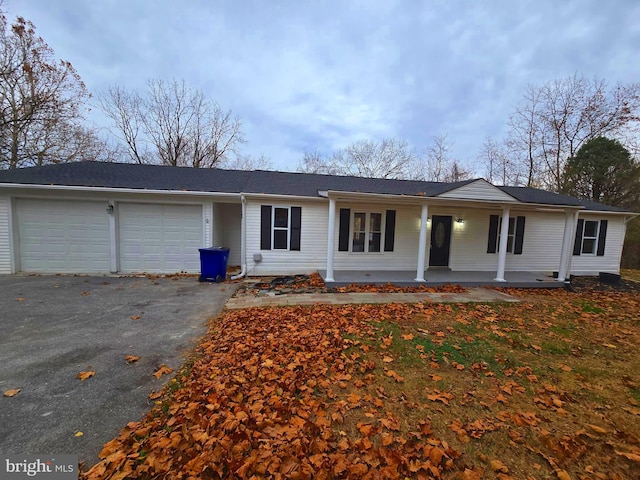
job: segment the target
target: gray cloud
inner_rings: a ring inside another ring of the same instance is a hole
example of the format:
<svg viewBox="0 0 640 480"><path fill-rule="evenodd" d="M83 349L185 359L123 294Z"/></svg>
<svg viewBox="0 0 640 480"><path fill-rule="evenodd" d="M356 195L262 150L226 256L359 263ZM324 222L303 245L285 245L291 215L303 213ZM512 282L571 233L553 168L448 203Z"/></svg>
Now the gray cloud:
<svg viewBox="0 0 640 480"><path fill-rule="evenodd" d="M243 118L248 141L246 153L269 156L278 169L294 169L304 149L317 147L327 153L358 139L398 136L421 150L437 132L445 132L454 143L457 158L473 161L486 135L502 135L510 113L528 83L540 84L578 72L607 79L610 83L637 81L640 6L632 0L603 3L596 1L477 2L333 1L320 2L204 1L146 1L24 0L6 5L10 16L21 15L31 20L59 57L71 61L94 94L115 83L132 88L142 88L149 77L182 78ZM95 111L96 122L104 122Z"/></svg>

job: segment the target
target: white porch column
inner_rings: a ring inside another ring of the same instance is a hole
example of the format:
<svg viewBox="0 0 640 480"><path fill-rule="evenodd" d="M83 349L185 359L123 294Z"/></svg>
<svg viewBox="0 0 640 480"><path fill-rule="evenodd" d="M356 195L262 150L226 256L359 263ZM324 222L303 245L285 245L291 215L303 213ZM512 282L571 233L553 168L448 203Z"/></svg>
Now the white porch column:
<svg viewBox="0 0 640 480"><path fill-rule="evenodd" d="M579 211L575 211L572 215L571 218L569 234L569 248L567 252L567 256L565 262L565 280L570 278L571 272L571 268L573 255L572 248L573 242L575 238L576 233L579 214Z"/></svg>
<svg viewBox="0 0 640 480"><path fill-rule="evenodd" d="M423 203L421 211L421 218L419 238L419 245L417 267L417 272L416 276L415 281L424 281L425 260L426 254L427 225L428 213L428 205L424 204Z"/></svg>
<svg viewBox="0 0 640 480"><path fill-rule="evenodd" d="M564 282L568 275L567 276L568 257L570 253L571 243L573 236L573 220L574 214L570 211L565 211L565 220L563 238L560 261L557 280L560 282Z"/></svg>
<svg viewBox="0 0 640 480"><path fill-rule="evenodd" d="M329 198L328 234L327 255L326 275L325 280L327 282L334 282L334 254L335 230L336 202L334 198Z"/></svg>
<svg viewBox="0 0 640 480"><path fill-rule="evenodd" d="M494 280L500 282L505 282L504 274L506 261L507 247L508 240L509 218L510 209L507 207L503 207L502 223L500 233L500 237L498 261L497 275Z"/></svg>

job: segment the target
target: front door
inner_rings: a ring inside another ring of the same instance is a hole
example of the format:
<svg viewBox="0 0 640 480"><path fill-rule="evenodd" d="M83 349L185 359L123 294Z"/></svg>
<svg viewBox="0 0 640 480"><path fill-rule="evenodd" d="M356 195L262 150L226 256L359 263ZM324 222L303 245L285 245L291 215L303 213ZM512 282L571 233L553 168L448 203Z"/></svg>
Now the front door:
<svg viewBox="0 0 640 480"><path fill-rule="evenodd" d="M431 244L429 262L429 267L448 267L449 265L450 246L452 222L452 216L442 216L432 215L431 236Z"/></svg>

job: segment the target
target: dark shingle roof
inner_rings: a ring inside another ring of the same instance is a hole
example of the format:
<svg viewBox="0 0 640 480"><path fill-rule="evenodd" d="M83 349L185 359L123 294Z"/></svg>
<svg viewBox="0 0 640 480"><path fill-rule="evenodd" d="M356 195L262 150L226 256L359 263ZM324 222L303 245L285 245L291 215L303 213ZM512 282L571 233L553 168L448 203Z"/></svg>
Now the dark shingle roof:
<svg viewBox="0 0 640 480"><path fill-rule="evenodd" d="M318 192L327 190L413 196L435 196L470 183L474 180L451 183L383 179L269 171L246 171L163 166L96 162L79 162L0 171L0 183L121 188L176 191L236 193L258 193L318 197ZM522 202L552 205L584 206L587 210L620 212L625 210L542 190L523 187L496 187Z"/></svg>
<svg viewBox="0 0 640 480"><path fill-rule="evenodd" d="M587 200L581 199L566 195L551 192L535 188L527 187L499 186L498 188L524 203L534 203L548 205L557 205L580 206L584 207L588 210L598 211L625 212L626 210L621 208L610 206Z"/></svg>

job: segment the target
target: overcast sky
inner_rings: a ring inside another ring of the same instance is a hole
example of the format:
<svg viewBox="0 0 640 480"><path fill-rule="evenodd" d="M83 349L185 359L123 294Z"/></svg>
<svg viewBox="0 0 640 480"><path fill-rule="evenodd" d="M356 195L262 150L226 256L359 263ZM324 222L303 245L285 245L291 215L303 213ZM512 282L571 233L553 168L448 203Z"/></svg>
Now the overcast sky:
<svg viewBox="0 0 640 480"><path fill-rule="evenodd" d="M229 0L225 1L91 0L4 0L10 22L19 14L34 23L40 36L54 49L57 57L71 61L92 94L106 90L110 84L142 89L149 78L183 79L241 117L247 141L243 153L268 156L276 170L294 170L305 149L327 153L360 139L402 138L421 152L435 134L445 133L454 144L453 155L464 162L474 161L486 136L503 136L509 116L529 83L538 85L578 73L607 80L610 84L640 81L640 0L541 0L405 1L399 0L271 1ZM98 124L107 124L97 111L91 117Z"/></svg>

